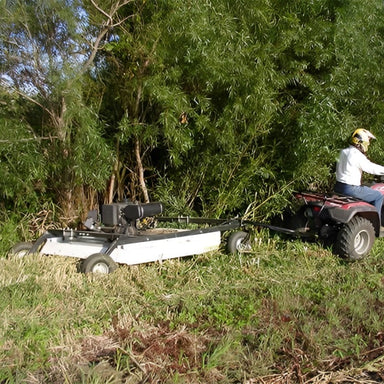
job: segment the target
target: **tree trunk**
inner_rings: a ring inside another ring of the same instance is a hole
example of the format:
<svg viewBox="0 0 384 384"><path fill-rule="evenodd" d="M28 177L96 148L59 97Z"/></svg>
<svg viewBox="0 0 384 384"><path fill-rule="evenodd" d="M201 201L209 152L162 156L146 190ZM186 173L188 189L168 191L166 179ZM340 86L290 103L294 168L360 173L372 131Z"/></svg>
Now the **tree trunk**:
<svg viewBox="0 0 384 384"><path fill-rule="evenodd" d="M140 142L138 138L136 138L135 141L135 154L138 170L139 182L142 192L144 200L144 203L148 203L150 201L149 198L148 192L145 181L144 174L144 169L140 153Z"/></svg>
<svg viewBox="0 0 384 384"><path fill-rule="evenodd" d="M116 158L113 169L109 184L108 189L107 199L106 199L105 203L110 204L113 202L113 196L114 198L116 180L117 174L119 171L120 153L119 148L120 146L119 139L117 140L116 149Z"/></svg>

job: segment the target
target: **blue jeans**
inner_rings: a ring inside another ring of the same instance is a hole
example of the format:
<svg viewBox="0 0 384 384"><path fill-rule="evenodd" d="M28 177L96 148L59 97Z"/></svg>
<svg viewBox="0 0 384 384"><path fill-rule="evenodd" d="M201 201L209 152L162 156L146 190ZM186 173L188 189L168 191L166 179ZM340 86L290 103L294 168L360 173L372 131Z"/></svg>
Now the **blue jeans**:
<svg viewBox="0 0 384 384"><path fill-rule="evenodd" d="M335 192L345 195L351 196L362 200L375 206L376 210L378 211L380 223L381 223L381 211L383 203L384 195L380 192L369 187L365 186L357 186L346 184L340 182L336 182L334 189Z"/></svg>

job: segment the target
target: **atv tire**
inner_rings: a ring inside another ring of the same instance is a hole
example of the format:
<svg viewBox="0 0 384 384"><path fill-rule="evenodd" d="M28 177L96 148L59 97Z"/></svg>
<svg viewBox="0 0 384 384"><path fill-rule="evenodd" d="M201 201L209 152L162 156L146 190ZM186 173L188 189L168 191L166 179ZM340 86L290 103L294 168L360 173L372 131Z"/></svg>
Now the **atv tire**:
<svg viewBox="0 0 384 384"><path fill-rule="evenodd" d="M86 274L89 273L93 273L108 274L112 272L117 269L117 265L110 256L105 254L97 253L90 256L83 260L80 266L80 271Z"/></svg>
<svg viewBox="0 0 384 384"><path fill-rule="evenodd" d="M364 258L370 251L373 245L375 238L375 231L372 223L368 220L359 216L355 216L352 220L344 225L339 231L334 247L336 254L344 258L352 260L358 260Z"/></svg>

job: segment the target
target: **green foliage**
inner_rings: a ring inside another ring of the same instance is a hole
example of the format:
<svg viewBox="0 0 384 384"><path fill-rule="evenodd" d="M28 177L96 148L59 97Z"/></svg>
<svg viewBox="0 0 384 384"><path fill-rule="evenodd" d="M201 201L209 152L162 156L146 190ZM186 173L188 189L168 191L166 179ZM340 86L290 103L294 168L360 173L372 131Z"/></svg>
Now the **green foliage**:
<svg viewBox="0 0 384 384"><path fill-rule="evenodd" d="M367 34L360 34L364 16L348 10L373 9L354 2L297 2L293 5L280 2L232 3L219 0L192 4L178 1L152 4L143 10L147 24L140 24L134 45L142 44L141 51L147 52L148 70L129 83L137 90L130 93L138 95L137 80L143 81L143 106L152 106L145 118L157 122L158 130L153 131L158 147L169 152L161 157L153 157L162 179L169 183L169 191L163 191L164 183L154 184L157 195L192 194L185 186L199 186L191 206L201 212L216 215L221 215L245 210L249 204L262 207L258 216L264 216L271 208L262 202L281 191L289 192L288 184L298 188L308 187L330 188L333 181L333 169L337 154L345 139L356 126L363 123L359 100L363 100L360 91L363 86L360 73L343 70L350 65L361 68L369 76L377 77L370 84L379 90L378 71L374 67L380 63L379 45L365 44L371 51L355 54L360 41L380 32L380 7L369 19L371 31ZM364 97L364 101L380 115L381 105L371 98ZM344 29L348 27L348 43L354 46L353 50L339 41L339 35L344 41ZM188 123L181 125L179 117L185 111ZM345 96L352 92L355 110ZM279 202L285 199L276 199L274 209L279 210ZM114 45L122 52L121 42ZM368 57L373 64L365 65Z"/></svg>
<svg viewBox="0 0 384 384"><path fill-rule="evenodd" d="M44 155L42 152L42 143L34 134L33 130L30 125L18 117L25 110L20 99L16 97L9 96L2 92L3 100L3 106L0 112L0 124L2 128L0 134L0 160L1 164L0 171L0 189L1 207L7 209L14 206L18 209L23 210L29 207L36 208L39 203L39 198L44 191L44 181L47 176Z"/></svg>
<svg viewBox="0 0 384 384"><path fill-rule="evenodd" d="M7 131L13 129L17 138L25 137L26 129L31 137L52 137L53 142L17 143L19 153L25 153L20 169L27 173L27 156L31 171L27 183L36 186L30 196L48 190L47 199L52 197L62 205L71 190L84 186L102 192L113 170L119 197L140 198L139 189L148 188L151 198L162 197L177 213L183 209L204 215L223 216L243 213L252 206L254 217L263 217L283 209L290 190L303 188L332 189L334 165L339 150L355 127L363 126L372 130L379 138L379 144L372 147L372 158L380 163L383 109L382 92L384 80L381 68L383 52L383 3L377 0L362 3L356 0L286 2L279 0L257 2L218 0L185 2L180 0L127 2L126 6L114 2L51 1L15 2L2 3L3 21L0 30L2 84L6 84L5 94L15 99L19 96L10 92L11 87L27 101L27 108L21 109L14 115L10 106L4 117ZM4 170L8 195L16 195L17 177ZM33 159L33 151L45 154ZM98 43L97 50L86 39ZM80 202L68 202L68 206L76 206ZM142 172L146 182L140 180Z"/></svg>
<svg viewBox="0 0 384 384"><path fill-rule="evenodd" d="M1 2L1 39L2 53L1 57L2 73L7 75L7 80L11 79L12 86L29 94L37 95L42 99L48 99L59 104L61 96L58 91L69 78L76 74L75 70L81 62L77 60L81 55L81 48L82 44L78 37L85 32L86 23L81 7L82 1L73 0L69 1L53 0L34 0L27 2L17 1Z"/></svg>
<svg viewBox="0 0 384 384"><path fill-rule="evenodd" d="M78 210L82 202L73 197L73 191L88 187L97 190L103 190L110 173L112 158L109 148L102 136L103 132L98 122L98 117L92 104L86 105L84 101L85 88L82 81L88 64L86 60L90 53L83 38L92 30L81 2L75 1L64 2L53 0L52 1L14 2L2 2L1 49L1 83L4 87L3 92L9 100L9 105L24 102L24 107L18 109L17 114L10 108L6 109L2 118L7 129L4 134L10 137L13 147L3 145L2 156L5 160L4 175L7 187L6 193L10 207L22 205L23 209L34 198L35 206L28 208L32 213L38 203L42 205L52 199L59 204L67 216L74 215L73 209ZM7 135L9 130L13 130L13 134Z"/></svg>
<svg viewBox="0 0 384 384"><path fill-rule="evenodd" d="M20 239L29 239L28 226L28 219L22 219L16 214L11 214L8 212L3 210L0 214L0 242L1 246L0 248L0 252L5 255L16 243L20 242Z"/></svg>

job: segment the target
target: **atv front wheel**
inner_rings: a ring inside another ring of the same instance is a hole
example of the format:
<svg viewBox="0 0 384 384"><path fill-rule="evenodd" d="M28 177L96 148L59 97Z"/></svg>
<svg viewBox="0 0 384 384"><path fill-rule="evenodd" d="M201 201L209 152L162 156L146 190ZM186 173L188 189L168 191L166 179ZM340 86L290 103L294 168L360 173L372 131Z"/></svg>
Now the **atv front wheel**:
<svg viewBox="0 0 384 384"><path fill-rule="evenodd" d="M368 220L359 216L355 216L350 222L345 224L339 231L335 244L335 251L340 256L352 260L358 260L363 258L368 254L372 247L375 239L375 231L372 223Z"/></svg>
<svg viewBox="0 0 384 384"><path fill-rule="evenodd" d="M93 273L108 274L114 271L117 267L117 265L112 259L109 255L99 253L91 255L83 260L80 266L80 271L84 273Z"/></svg>

